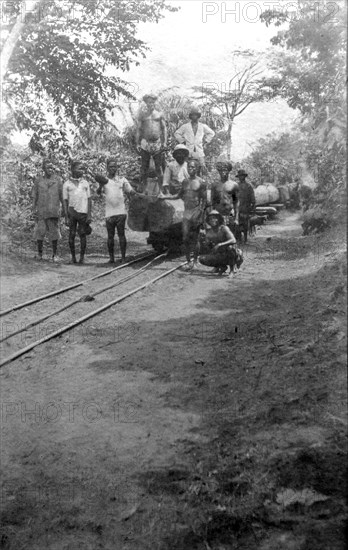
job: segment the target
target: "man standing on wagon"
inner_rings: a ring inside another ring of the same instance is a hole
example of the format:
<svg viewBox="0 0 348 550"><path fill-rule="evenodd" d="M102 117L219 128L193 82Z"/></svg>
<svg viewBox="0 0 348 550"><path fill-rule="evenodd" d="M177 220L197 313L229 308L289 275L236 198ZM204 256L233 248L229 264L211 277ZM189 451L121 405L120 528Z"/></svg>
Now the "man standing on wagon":
<svg viewBox="0 0 348 550"><path fill-rule="evenodd" d="M196 107L192 107L189 114L190 122L184 124L175 132L174 136L178 143L183 144L189 149L190 157L191 158L198 160L200 168L200 172L205 172L205 157L204 148L205 144L209 144L215 135L215 132L207 125L200 122L199 121L201 114L200 110Z"/></svg>
<svg viewBox="0 0 348 550"><path fill-rule="evenodd" d="M143 99L147 109L140 109L137 118L136 140L137 148L141 155L141 187L140 191L144 191L146 187L151 156L153 159L160 189L162 189L163 167L164 163L163 161L164 151L167 146L167 130L164 115L155 108L156 104L157 96L153 94L146 94Z"/></svg>

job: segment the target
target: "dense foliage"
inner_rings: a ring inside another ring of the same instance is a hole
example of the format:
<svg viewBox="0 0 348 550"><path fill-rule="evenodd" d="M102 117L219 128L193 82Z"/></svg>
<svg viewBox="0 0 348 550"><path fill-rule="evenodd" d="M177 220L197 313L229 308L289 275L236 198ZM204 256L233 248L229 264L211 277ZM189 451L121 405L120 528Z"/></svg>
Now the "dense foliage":
<svg viewBox="0 0 348 550"><path fill-rule="evenodd" d="M265 11L261 17L267 25L274 24L278 26L287 23L285 30L280 30L271 42L276 46L281 47L281 51L277 50L274 59L274 68L279 72L278 94L286 99L291 107L299 109L303 117L302 131L306 153L306 167L311 170L318 187L313 195L313 203L328 211L341 208L345 202L346 174L345 175L346 150L345 67L346 33L346 12L344 2L330 2L322 1L314 4L303 2L298 3L301 9L296 17L277 11Z"/></svg>
<svg viewBox="0 0 348 550"><path fill-rule="evenodd" d="M127 71L132 63L139 64L139 58L145 57L148 46L136 36L139 23L146 22L158 22L162 16L163 11L177 9L166 4L165 0L142 0L131 3L125 0L101 0L90 2L79 0L64 2L53 0L49 2L40 2L34 13L27 14L26 23L9 65L5 80L5 90L4 99L11 108L19 128L29 128L38 131L41 126L42 103L54 116L59 125L65 120L81 125L93 121L105 121L106 113L113 107L119 96L133 97L126 81L120 78L119 74ZM8 3L11 9L7 14L7 21L13 21L25 4L18 0Z"/></svg>

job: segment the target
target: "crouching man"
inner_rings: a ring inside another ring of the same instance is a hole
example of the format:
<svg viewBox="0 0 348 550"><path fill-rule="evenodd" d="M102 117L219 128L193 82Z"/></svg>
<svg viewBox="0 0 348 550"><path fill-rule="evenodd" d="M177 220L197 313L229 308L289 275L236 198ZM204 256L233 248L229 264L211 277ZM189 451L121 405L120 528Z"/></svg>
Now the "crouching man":
<svg viewBox="0 0 348 550"><path fill-rule="evenodd" d="M77 263L75 251L76 230L80 238L80 253L79 264L84 264L84 259L87 243L87 236L91 231L90 225L91 219L91 199L90 186L87 180L83 177L84 173L84 169L83 164L79 161L73 161L71 165L72 176L64 183L63 190L63 198L66 224L69 228L69 244L71 255L71 262L75 264Z"/></svg>
<svg viewBox="0 0 348 550"><path fill-rule="evenodd" d="M114 245L115 231L117 230L121 254L121 263L124 263L126 259L126 253L127 243L125 233L125 227L127 215L125 198L136 193L126 178L117 175L119 167L116 159L110 157L107 162L107 166L108 178L101 175L95 175L95 179L99 183L98 194L105 193L105 209L106 227L108 236L107 240L107 244L109 255L109 263L112 264L115 262L114 251Z"/></svg>
<svg viewBox="0 0 348 550"><path fill-rule="evenodd" d="M231 231L224 223L223 216L216 210L212 210L207 217L207 222L210 227L206 232L206 236L205 241L207 249L207 253L200 256L199 260L202 265L214 267L214 272L221 275L226 272L227 268L230 267L230 275L236 272L237 267L239 269L243 261L242 253L236 246L236 239Z"/></svg>

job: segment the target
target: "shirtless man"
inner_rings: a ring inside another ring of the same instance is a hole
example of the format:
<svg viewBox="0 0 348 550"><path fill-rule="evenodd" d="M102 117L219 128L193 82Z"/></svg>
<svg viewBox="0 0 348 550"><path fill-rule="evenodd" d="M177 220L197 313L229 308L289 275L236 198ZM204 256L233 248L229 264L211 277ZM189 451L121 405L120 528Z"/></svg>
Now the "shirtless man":
<svg viewBox="0 0 348 550"><path fill-rule="evenodd" d="M212 187L212 205L213 209L218 211L225 218L226 224L232 231L234 233L239 224L239 187L237 183L229 179L229 174L232 169L232 164L228 161L220 161L216 163L216 168L220 176L220 182L216 182Z"/></svg>
<svg viewBox="0 0 348 550"><path fill-rule="evenodd" d="M198 266L199 245L198 241L200 228L203 222L203 214L207 199L206 187L202 179L197 176L199 165L197 160L193 159L188 161L187 168L189 178L183 181L180 191L175 195L161 195L160 198L175 200L181 198L184 202L183 227L183 241L185 249L185 253L188 264L187 269L190 270ZM193 262L191 259L191 253L193 253Z"/></svg>
<svg viewBox="0 0 348 550"><path fill-rule="evenodd" d="M163 152L167 145L167 130L163 114L155 109L157 96L150 94L143 96L143 100L146 105L146 110L140 109L137 119L137 123L136 138L137 148L141 155L141 191L145 190L146 187L150 160L153 156L157 178L161 190L162 189L163 171Z"/></svg>

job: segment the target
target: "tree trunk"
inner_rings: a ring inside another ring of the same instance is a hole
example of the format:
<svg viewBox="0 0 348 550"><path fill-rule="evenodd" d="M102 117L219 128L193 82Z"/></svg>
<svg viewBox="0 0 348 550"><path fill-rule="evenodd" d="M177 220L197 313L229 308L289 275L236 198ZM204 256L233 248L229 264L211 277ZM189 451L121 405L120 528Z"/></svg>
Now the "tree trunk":
<svg viewBox="0 0 348 550"><path fill-rule="evenodd" d="M232 141L232 132L233 122L231 121L230 120L228 124L227 135L227 157L229 161L231 159Z"/></svg>
<svg viewBox="0 0 348 550"><path fill-rule="evenodd" d="M1 96L2 94L3 83L8 67L9 63L15 47L23 29L25 25L25 15L21 12L18 16L15 23L12 28L9 35L6 40L1 52L0 68L1 90ZM41 0L32 0L31 7L32 11Z"/></svg>

